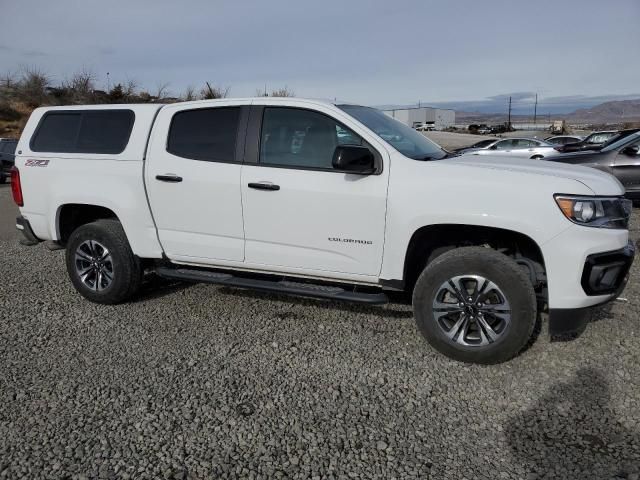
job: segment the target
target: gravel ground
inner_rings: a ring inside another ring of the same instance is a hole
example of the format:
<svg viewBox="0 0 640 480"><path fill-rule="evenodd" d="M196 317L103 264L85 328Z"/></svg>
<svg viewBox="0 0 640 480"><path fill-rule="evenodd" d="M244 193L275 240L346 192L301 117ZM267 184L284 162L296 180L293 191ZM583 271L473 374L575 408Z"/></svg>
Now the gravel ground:
<svg viewBox="0 0 640 480"><path fill-rule="evenodd" d="M637 261L624 298L602 309L584 334L573 342L550 342L544 332L528 350L508 364L486 367L455 363L432 351L418 335L409 306L398 303L376 308L275 296L214 286L153 283L136 302L117 307L90 304L75 293L66 277L62 252L49 252L44 246L22 247L13 233L0 237L0 478L104 478L360 478L507 479L512 478L637 479L640 474L639 344L640 270ZM0 187L0 210L4 221L11 213L8 188ZM637 212L632 236L640 238Z"/></svg>

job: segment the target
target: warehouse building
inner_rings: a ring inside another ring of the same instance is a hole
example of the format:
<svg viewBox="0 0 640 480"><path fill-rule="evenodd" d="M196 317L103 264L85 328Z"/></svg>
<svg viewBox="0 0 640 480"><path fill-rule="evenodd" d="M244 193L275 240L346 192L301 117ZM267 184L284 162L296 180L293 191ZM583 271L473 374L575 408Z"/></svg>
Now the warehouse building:
<svg viewBox="0 0 640 480"><path fill-rule="evenodd" d="M455 110L441 109L429 107L416 107L414 108L405 108L389 110L385 110L384 113L402 122L411 127L421 124L433 125L435 130L441 130L455 125Z"/></svg>

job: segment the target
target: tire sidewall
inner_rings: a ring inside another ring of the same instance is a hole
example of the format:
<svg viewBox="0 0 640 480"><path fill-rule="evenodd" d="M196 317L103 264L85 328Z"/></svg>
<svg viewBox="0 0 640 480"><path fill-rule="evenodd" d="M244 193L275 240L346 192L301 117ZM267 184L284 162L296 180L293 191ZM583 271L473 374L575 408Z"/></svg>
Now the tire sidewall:
<svg viewBox="0 0 640 480"><path fill-rule="evenodd" d="M491 263L491 258L484 258L480 255L462 257L453 257L446 259L439 259L424 271L416 284L414 292L414 307L417 326L432 346L446 355L457 360L478 363L497 363L516 355L530 338L536 317L536 303L532 286L528 289L523 287L522 282L516 278L523 272L517 271L520 267L512 261L514 269L504 268L504 263ZM460 275L480 275L494 282L504 294L511 308L511 320L506 330L498 340L489 345L481 347L467 347L448 340L433 314L432 303L442 284L452 278Z"/></svg>

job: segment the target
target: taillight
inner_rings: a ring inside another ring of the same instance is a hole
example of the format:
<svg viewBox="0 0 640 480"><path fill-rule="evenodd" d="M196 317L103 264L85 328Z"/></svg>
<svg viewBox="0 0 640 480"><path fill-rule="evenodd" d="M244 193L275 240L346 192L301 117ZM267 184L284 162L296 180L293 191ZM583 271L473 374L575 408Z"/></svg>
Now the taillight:
<svg viewBox="0 0 640 480"><path fill-rule="evenodd" d="M22 192L21 185L19 170L15 166L11 168L11 186L13 198L14 202L19 206L22 207L24 204Z"/></svg>

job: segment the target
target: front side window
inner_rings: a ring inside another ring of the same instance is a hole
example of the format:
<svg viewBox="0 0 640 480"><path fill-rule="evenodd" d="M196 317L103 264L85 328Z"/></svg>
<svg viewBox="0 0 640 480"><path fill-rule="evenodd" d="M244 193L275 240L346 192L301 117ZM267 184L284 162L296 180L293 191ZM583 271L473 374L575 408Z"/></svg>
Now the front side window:
<svg viewBox="0 0 640 480"><path fill-rule="evenodd" d="M303 168L332 169L332 161L335 148L339 145L363 145L362 138L335 120L321 113L308 110L283 107L266 107L263 116L260 150L260 164L286 166Z"/></svg>
<svg viewBox="0 0 640 480"><path fill-rule="evenodd" d="M173 116L170 127L167 145L167 151L177 156L195 160L229 162L235 162L236 140L240 115L240 107L217 107L180 111Z"/></svg>
<svg viewBox="0 0 640 480"><path fill-rule="evenodd" d="M134 122L134 113L130 110L106 110L62 111L55 111L47 112L42 119L31 141L31 150L38 152L110 154L119 154L126 148Z"/></svg>
<svg viewBox="0 0 640 480"><path fill-rule="evenodd" d="M499 142L495 145L495 149L498 150L505 150L513 148L513 140L505 140Z"/></svg>

